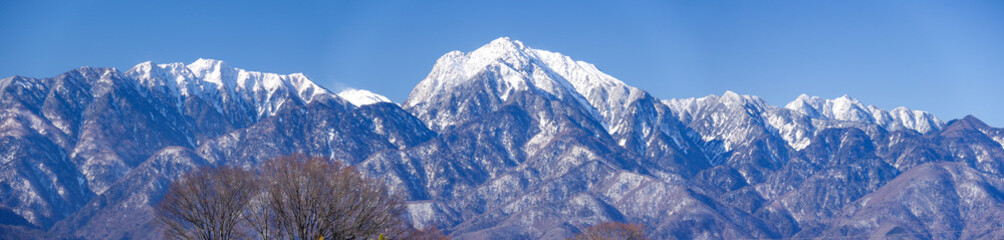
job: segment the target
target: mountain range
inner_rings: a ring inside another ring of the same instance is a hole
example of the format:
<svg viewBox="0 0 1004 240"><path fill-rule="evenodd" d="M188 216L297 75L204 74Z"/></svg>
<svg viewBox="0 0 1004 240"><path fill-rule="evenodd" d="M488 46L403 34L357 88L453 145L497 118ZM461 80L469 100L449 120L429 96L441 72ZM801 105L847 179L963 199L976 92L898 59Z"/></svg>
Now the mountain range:
<svg viewBox="0 0 1004 240"><path fill-rule="evenodd" d="M0 225L0 236L14 237L109 239L162 237L151 221L154 208L173 180L199 167L227 165L255 168L267 159L293 154L331 157L351 165L407 197L407 219L416 228L435 226L458 239L564 239L592 224L609 221L642 223L648 236L655 239L736 239L807 238L1004 239L1004 129L991 127L972 116L945 122L929 113L901 107L886 111L846 96L830 99L802 95L784 106L772 106L759 97L730 92L698 98L660 99L600 71L596 66L555 52L530 48L519 41L501 37L471 52L452 51L442 56L400 105L367 90L351 89L336 93L316 84L302 73L284 75L239 69L217 60L201 59L189 64L143 62L124 72L113 68L82 67L51 78L8 77L0 80Z"/></svg>

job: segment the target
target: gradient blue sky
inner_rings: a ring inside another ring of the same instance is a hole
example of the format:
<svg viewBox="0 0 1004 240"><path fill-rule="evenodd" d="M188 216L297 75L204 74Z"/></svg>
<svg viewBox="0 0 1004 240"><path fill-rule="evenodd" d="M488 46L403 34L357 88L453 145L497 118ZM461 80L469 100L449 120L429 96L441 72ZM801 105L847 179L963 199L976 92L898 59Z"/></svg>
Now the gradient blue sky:
<svg viewBox="0 0 1004 240"><path fill-rule="evenodd" d="M80 66L110 66L124 70L142 61L189 63L200 57L224 60L237 68L280 73L303 72L323 86L336 91L346 87L369 89L401 103L414 85L426 76L437 58L450 50L470 51L498 37L509 36L535 48L556 51L596 65L605 72L661 98L697 97L730 91L761 96L774 105L783 105L802 93L830 98L847 94L869 104L887 109L902 106L933 112L946 121L972 114L993 125L1004 126L1004 113L999 105L1004 101L1004 1L694 1L674 2L620 1L598 2L572 1L335 1L322 3L293 1L258 2L146 1L0 1L0 77L15 75L50 77Z"/></svg>

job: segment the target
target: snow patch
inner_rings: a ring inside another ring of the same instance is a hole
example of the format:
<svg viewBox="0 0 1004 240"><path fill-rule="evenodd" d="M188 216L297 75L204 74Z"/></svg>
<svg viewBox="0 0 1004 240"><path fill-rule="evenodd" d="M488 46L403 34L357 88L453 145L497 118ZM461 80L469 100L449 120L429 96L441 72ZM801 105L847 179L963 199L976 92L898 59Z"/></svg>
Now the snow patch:
<svg viewBox="0 0 1004 240"><path fill-rule="evenodd" d="M412 226L418 229L424 229L428 223L435 219L435 212L433 208L433 202L412 202L407 204L407 210L411 218L411 222Z"/></svg>
<svg viewBox="0 0 1004 240"><path fill-rule="evenodd" d="M378 103L385 102L393 102L382 95L377 94L367 90L361 89L346 89L337 94L340 97L345 99L351 103L356 106L361 106Z"/></svg>

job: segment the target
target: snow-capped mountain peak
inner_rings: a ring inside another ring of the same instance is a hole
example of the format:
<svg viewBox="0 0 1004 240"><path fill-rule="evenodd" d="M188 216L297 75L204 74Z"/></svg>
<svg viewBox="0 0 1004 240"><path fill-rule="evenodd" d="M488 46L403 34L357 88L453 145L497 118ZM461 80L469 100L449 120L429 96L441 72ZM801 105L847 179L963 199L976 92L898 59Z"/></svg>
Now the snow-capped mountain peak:
<svg viewBox="0 0 1004 240"><path fill-rule="evenodd" d="M497 81L491 90L504 102L514 91L534 91L546 93L562 99L569 99L580 103L590 114L603 118L605 124L614 125L615 117L626 109L631 100L647 96L642 90L629 86L597 69L594 65L581 61L576 61L569 57L559 53L531 48L519 41L501 37L469 53L453 51L446 54L439 59L430 74L414 88L407 101L403 104L405 108L414 108L420 104L444 100L440 95L466 83L486 77ZM482 72L488 76L481 76Z"/></svg>
<svg viewBox="0 0 1004 240"><path fill-rule="evenodd" d="M793 101L787 104L785 108L796 112L800 112L812 118L817 118L821 116L821 113L818 112L812 103L816 100L806 94L802 94Z"/></svg>
<svg viewBox="0 0 1004 240"><path fill-rule="evenodd" d="M879 118L879 125L899 125L903 128L916 130L921 133L926 133L943 128L946 124L944 122L932 114L924 111L916 110L911 110L902 106L894 109L888 112L890 117L891 118Z"/></svg>
<svg viewBox="0 0 1004 240"><path fill-rule="evenodd" d="M157 64L151 61L146 61L135 66L126 71L126 75L138 78L149 79L159 77L163 77L163 75L192 75L190 71L183 63L179 63Z"/></svg>
<svg viewBox="0 0 1004 240"><path fill-rule="evenodd" d="M890 111L864 104L860 101L847 95L832 99L828 99L802 94L782 108L770 105L757 96L741 95L731 91L727 91L720 96L713 95L700 98L676 99L663 100L663 103L669 106L683 123L700 122L696 126L705 140L716 139L724 139L726 148L749 141L748 136L744 134L747 130L738 129L738 126L762 125L766 130L779 135L796 150L806 147L817 131L837 127L855 127L867 130L867 126L879 126L890 131L910 129L924 134L942 128L945 124L930 113L900 107ZM699 121L704 121L718 131L700 131L705 123ZM719 114L730 117L723 118Z"/></svg>
<svg viewBox="0 0 1004 240"><path fill-rule="evenodd" d="M832 100L819 97L811 97L803 94L785 106L785 108L794 112L816 119L835 121L856 122L868 124L877 124L889 130L910 129L925 133L942 128L945 123L932 114L922 111L911 110L904 107L898 107L890 111L869 105L865 105L858 100L847 95L842 96Z"/></svg>
<svg viewBox="0 0 1004 240"><path fill-rule="evenodd" d="M823 117L830 119L845 121L860 121L873 122L874 120L871 116L869 109L858 100L847 95L842 96L831 100L818 97L811 97L803 94L785 106L786 108L806 115L812 117Z"/></svg>
<svg viewBox="0 0 1004 240"><path fill-rule="evenodd" d="M188 96L190 90L197 90L190 87L190 83L189 79L194 79L195 77L191 71L185 64L181 63L156 64L151 61L147 61L139 64L128 70L125 75L138 80L139 84L147 88L161 87L166 89L169 93L178 97L184 96Z"/></svg>
<svg viewBox="0 0 1004 240"><path fill-rule="evenodd" d="M857 121L872 121L871 117L868 113L867 107L866 107L859 101L847 95L844 95L832 101L831 117L838 120Z"/></svg>
<svg viewBox="0 0 1004 240"><path fill-rule="evenodd" d="M475 50L468 53L457 51L450 52L439 58L429 75L416 86L405 105L410 107L420 103L433 100L437 92L446 91L460 85L473 80L476 74L488 69L490 65L494 65L493 69L501 75L504 83L497 90L505 98L511 90L525 90L529 87L524 78L531 78L537 76L526 76L525 70L533 67L532 62L533 56L528 55L527 47L520 42L504 37L495 40Z"/></svg>
<svg viewBox="0 0 1004 240"><path fill-rule="evenodd" d="M738 99L742 99L742 96L737 93L730 90L725 90L727 91L723 93L722 98L738 100Z"/></svg>
<svg viewBox="0 0 1004 240"><path fill-rule="evenodd" d="M734 147L750 142L763 129L765 120L763 115L773 106L768 105L763 99L756 96L742 95L732 91L727 91L720 96L713 95L697 98L673 99L662 100L662 103L668 106L682 123L692 125L705 141L718 140L724 141L724 150L730 150Z"/></svg>
<svg viewBox="0 0 1004 240"><path fill-rule="evenodd" d="M224 62L220 60L199 58L195 61L185 66L189 69L198 77L203 78L207 77L207 75L220 75L224 74L223 71L233 71L237 69L232 68Z"/></svg>
<svg viewBox="0 0 1004 240"><path fill-rule="evenodd" d="M356 106L362 106L376 103L385 102L393 102L382 95L374 93L370 91L362 89L347 89L338 93L338 96L343 98L351 103Z"/></svg>
<svg viewBox="0 0 1004 240"><path fill-rule="evenodd" d="M492 41L489 43L471 52L468 56L468 61L472 64L466 64L466 72L470 73L478 71L486 65L499 60L511 63L516 63L522 61L527 61L532 57L527 55L528 48L521 42L517 40L512 40L507 37L503 37Z"/></svg>
<svg viewBox="0 0 1004 240"><path fill-rule="evenodd" d="M281 107L287 99L286 96L291 96L294 100L309 104L317 95L332 94L327 90L316 84L302 73L294 73L285 75L252 71L232 67L220 60L201 58L189 64L178 63L158 64L151 62L140 63L127 71L125 75L135 79L143 86L149 88L165 88L168 93L176 96L179 102L193 96L224 102L234 101L252 105L257 111L259 115L271 115Z"/></svg>

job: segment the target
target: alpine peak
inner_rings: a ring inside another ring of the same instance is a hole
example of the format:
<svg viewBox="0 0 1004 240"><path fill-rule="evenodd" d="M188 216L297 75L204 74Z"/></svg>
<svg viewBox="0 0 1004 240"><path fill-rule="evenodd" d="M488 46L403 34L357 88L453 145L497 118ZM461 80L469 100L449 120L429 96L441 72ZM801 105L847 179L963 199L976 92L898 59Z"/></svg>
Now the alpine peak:
<svg viewBox="0 0 1004 240"><path fill-rule="evenodd" d="M195 61L185 66L190 69L196 73L204 73L210 71L216 70L217 71L231 68L226 63L220 60L199 58Z"/></svg>
<svg viewBox="0 0 1004 240"><path fill-rule="evenodd" d="M501 37L492 41L477 50L485 50L508 51L522 51L528 48L519 40L513 40L508 37Z"/></svg>
<svg viewBox="0 0 1004 240"><path fill-rule="evenodd" d="M441 96L467 83L482 80L494 81L489 90L503 102L515 91L530 91L549 94L562 99L569 99L580 103L591 114L603 117L610 124L615 115L626 108L631 99L648 96L642 90L629 86L617 79L604 73L593 65L582 61L577 61L560 53L534 49L517 40L502 36L471 52L452 51L439 58L429 75L416 86L402 106L412 109L422 104L446 100Z"/></svg>

